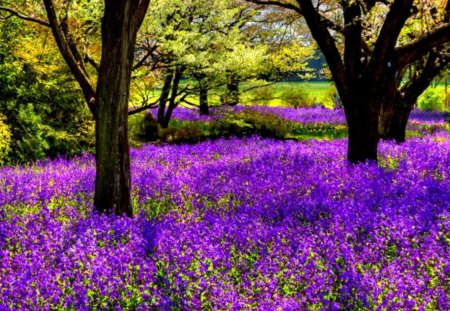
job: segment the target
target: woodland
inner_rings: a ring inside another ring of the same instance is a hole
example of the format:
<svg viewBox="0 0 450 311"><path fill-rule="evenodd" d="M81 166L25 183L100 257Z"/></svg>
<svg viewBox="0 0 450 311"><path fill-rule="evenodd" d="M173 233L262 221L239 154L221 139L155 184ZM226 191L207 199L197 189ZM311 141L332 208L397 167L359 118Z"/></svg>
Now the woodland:
<svg viewBox="0 0 450 311"><path fill-rule="evenodd" d="M446 0L153 0L0 0L0 310L450 310L450 110L448 84L450 24L450 1Z"/></svg>

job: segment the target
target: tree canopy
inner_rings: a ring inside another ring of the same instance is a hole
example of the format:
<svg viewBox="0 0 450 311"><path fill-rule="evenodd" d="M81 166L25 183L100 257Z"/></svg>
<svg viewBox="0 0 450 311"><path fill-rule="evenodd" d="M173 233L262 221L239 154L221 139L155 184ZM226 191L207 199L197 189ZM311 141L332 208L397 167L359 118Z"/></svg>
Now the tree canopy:
<svg viewBox="0 0 450 311"><path fill-rule="evenodd" d="M377 160L377 145L380 138L379 130L381 110L400 110L404 102L393 107L399 97L405 96L401 82L407 67L425 58L430 61L423 66L432 69L439 60L445 62L445 53L450 37L450 28L449 17L450 5L448 1L412 0L379 1L373 0L339 1L285 0L249 0L248 2L264 5L273 5L303 15L313 36L325 57L345 109L349 131L348 159L353 163L370 159ZM430 82L429 77L433 75L433 70L423 70L421 76L427 76L425 84Z"/></svg>

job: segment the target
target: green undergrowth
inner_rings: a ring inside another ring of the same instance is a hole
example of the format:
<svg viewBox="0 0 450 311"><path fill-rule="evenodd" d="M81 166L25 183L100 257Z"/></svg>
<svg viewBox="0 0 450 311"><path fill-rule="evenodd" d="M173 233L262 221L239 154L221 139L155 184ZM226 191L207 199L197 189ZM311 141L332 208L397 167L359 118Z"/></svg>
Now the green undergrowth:
<svg viewBox="0 0 450 311"><path fill-rule="evenodd" d="M226 114L222 118L206 122L195 121L183 121L175 120L171 121L167 129L159 129L157 142L170 143L195 143L209 139L227 138L234 137L242 137L256 135L267 138L303 140L312 139L333 139L346 137L347 133L347 128L345 125L320 123L318 124L303 124L296 122L286 120L274 114L247 109L237 113Z"/></svg>

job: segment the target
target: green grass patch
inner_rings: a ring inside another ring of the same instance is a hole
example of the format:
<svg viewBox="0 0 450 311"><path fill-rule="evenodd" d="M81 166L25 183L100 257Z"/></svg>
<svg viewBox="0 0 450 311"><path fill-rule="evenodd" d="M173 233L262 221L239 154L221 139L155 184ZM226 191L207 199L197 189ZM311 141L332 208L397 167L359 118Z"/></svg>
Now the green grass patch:
<svg viewBox="0 0 450 311"><path fill-rule="evenodd" d="M282 96L291 90L302 89L317 104L324 104L326 107L330 100L330 94L334 87L330 81L305 81L303 82L281 82L272 84L266 83L242 83L240 86L240 104L247 105L287 106L287 105ZM208 94L208 101L211 106L221 105L220 97L227 91L224 86L211 89ZM149 102L156 101L159 97L161 93L161 89L157 88L149 94ZM194 94L187 97L188 101L194 104L199 104L198 96ZM187 83L188 82L181 82L181 87ZM136 105L138 105L141 100L137 99ZM253 87L260 85L254 89ZM248 91L244 90L252 89Z"/></svg>

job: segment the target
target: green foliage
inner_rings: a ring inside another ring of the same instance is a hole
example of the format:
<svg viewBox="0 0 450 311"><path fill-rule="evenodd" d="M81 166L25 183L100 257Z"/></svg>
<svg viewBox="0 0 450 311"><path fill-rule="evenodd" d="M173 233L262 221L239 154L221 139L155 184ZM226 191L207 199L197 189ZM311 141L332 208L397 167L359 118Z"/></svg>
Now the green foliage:
<svg viewBox="0 0 450 311"><path fill-rule="evenodd" d="M339 95L335 86L334 85L331 87L326 91L324 96L323 96L321 104L326 108L334 109L335 108L341 108L342 106L342 102L340 99Z"/></svg>
<svg viewBox="0 0 450 311"><path fill-rule="evenodd" d="M207 135L202 129L197 122L184 122L179 125L175 127L170 126L166 129L160 129L160 137L163 141L171 143L196 143L200 141L205 139Z"/></svg>
<svg viewBox="0 0 450 311"><path fill-rule="evenodd" d="M12 153L13 157L11 161L23 163L32 160L32 161L46 157L46 152L50 147L48 143L45 139L45 135L43 129L43 122L41 116L36 113L34 109L33 104L29 103L29 104L18 106L16 122L12 123L15 126L14 131L15 138L14 143L14 149Z"/></svg>
<svg viewBox="0 0 450 311"><path fill-rule="evenodd" d="M84 150L91 150L94 144L93 125L90 114L85 106L82 95L59 55L55 47L48 46L45 40L41 41L40 34L32 31L23 33L23 37L18 38L18 34L22 27L11 22L6 22L0 26L4 30L0 39L0 113L6 117L5 122L9 127L11 134L10 151L7 158L3 160L3 164L25 163L47 157L56 157L61 155L71 156L80 153Z"/></svg>
<svg viewBox="0 0 450 311"><path fill-rule="evenodd" d="M419 108L423 110L438 111L443 111L445 108L445 93L441 90L437 88L434 88L430 87L420 96L418 100L418 104Z"/></svg>
<svg viewBox="0 0 450 311"><path fill-rule="evenodd" d="M159 126L157 121L150 112L146 111L145 113L137 114L130 116L128 120L129 124L129 134L131 145L136 145L137 141L143 141L147 142L152 141L159 139Z"/></svg>
<svg viewBox="0 0 450 311"><path fill-rule="evenodd" d="M306 124L296 123L292 131L292 136L297 139L301 140L314 138L315 139L332 139L343 138L347 136L348 132L347 126L339 124L315 123Z"/></svg>
<svg viewBox="0 0 450 311"><path fill-rule="evenodd" d="M167 129L158 128L158 137L153 137L149 140L143 131L145 127L143 118L132 118L131 127L133 129L132 144L139 145L139 142L145 141L151 141L173 143L195 143L209 139L250 136L253 135L278 139L293 139L297 140L320 139L333 139L347 137L347 126L339 124L313 123L304 124L292 121L286 120L281 117L271 113L258 111L251 109L246 109L240 112L230 112L226 113L221 117L208 122L171 120Z"/></svg>
<svg viewBox="0 0 450 311"><path fill-rule="evenodd" d="M302 87L290 87L292 88L285 89L281 97L282 100L287 106L295 108L300 108L311 107L315 105L316 105L316 98L312 96Z"/></svg>
<svg viewBox="0 0 450 311"><path fill-rule="evenodd" d="M139 210L134 211L138 213L141 211L145 212L146 216L150 219L157 219L165 215L171 211L176 211L178 207L171 199L167 197L161 198L147 198L145 202L143 203L136 202L133 206L139 206Z"/></svg>
<svg viewBox="0 0 450 311"><path fill-rule="evenodd" d="M272 86L260 86L262 87L258 87L253 90L252 91L253 102L256 102L260 104L267 105L275 97L274 94L274 90Z"/></svg>
<svg viewBox="0 0 450 311"><path fill-rule="evenodd" d="M11 135L9 127L5 122L6 118L2 115L0 113L0 165L6 164L5 163L8 154L10 150L11 139Z"/></svg>
<svg viewBox="0 0 450 311"><path fill-rule="evenodd" d="M282 118L274 114L260 112L250 109L246 109L238 113L231 113L226 115L222 118L215 120L211 122L210 135L213 137L230 137L235 136L239 137L253 135L259 135L263 137L269 137L282 139L287 137L292 130L292 122L289 122Z"/></svg>

